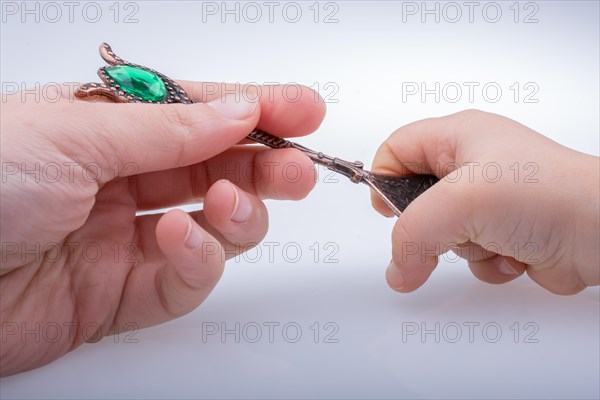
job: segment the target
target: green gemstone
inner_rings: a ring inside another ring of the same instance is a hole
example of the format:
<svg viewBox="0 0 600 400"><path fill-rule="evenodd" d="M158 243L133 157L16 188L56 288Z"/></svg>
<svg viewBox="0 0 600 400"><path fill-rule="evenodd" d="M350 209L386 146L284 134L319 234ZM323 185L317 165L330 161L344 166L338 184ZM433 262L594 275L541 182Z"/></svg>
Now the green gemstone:
<svg viewBox="0 0 600 400"><path fill-rule="evenodd" d="M105 73L109 77L127 93L147 101L159 102L165 99L167 92L164 82L156 74L138 67L128 66L113 66L104 68Z"/></svg>

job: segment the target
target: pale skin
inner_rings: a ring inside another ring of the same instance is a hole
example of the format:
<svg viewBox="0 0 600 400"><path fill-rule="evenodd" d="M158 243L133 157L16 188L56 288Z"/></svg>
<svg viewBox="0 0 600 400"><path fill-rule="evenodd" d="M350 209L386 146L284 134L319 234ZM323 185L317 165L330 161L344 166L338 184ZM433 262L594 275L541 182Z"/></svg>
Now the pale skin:
<svg viewBox="0 0 600 400"><path fill-rule="evenodd" d="M205 96L201 83L179 82L192 98L208 102L189 105L114 104L73 101L68 89L57 104L23 102L17 93L2 104L2 152L3 174L1 228L2 246L0 319L3 341L0 350L0 372L3 376L45 365L88 341L96 341L108 334L160 324L194 310L208 296L222 274L225 260L249 248L248 244L260 242L268 228L267 210L261 199L302 199L315 185L315 168L307 157L294 149L272 150L265 147L235 145L256 127L283 136L302 136L318 128L326 112L323 101L305 86L297 102L287 102L280 87L262 88L259 103L251 93ZM136 216L136 211L169 207L194 202L203 202L203 210L189 214L176 209L163 214ZM28 170L39 168L40 178L6 169L25 162ZM286 179L283 168L293 162L302 178ZM48 164L63 167L61 180L47 168ZM21 336L27 329L40 331L41 340L32 335Z"/></svg>
<svg viewBox="0 0 600 400"><path fill-rule="evenodd" d="M82 254L63 251L58 259L3 247L0 320L7 343L2 343L0 373L7 375L45 365L93 337L159 324L187 313L202 303L222 274L225 259L241 251L240 246L260 241L267 231L267 212L261 198L302 199L312 188L316 179L311 161L295 150L252 149L237 145L255 126L279 136L301 136L316 130L324 115L325 107L308 88L299 103L287 103L276 90L275 98L254 104L203 98L200 84L180 82L192 97L213 102L206 104L164 106L97 104L63 101L58 104L27 104L11 98L3 107L2 119L2 162L95 163L105 170L109 180L25 184L20 174L10 175L2 191L2 243L44 244L95 243L102 249L100 261L91 262ZM569 150L515 122L499 116L478 112L466 112L443 118L421 121L401 128L382 145L374 160L374 170L393 173L437 173L441 177L450 170L436 171L435 164L493 161L507 168L516 161L539 163L538 184L474 181L467 179L443 179L408 207L396 223L392 236L394 262L388 267L387 280L394 289L408 293L424 283L437 263L436 254L403 251L403 243L461 244L463 256L482 254L468 263L476 276L490 283L506 283L526 271L539 284L557 293L571 294L598 283L598 159ZM538 264L528 265L507 255L496 257L493 252L467 253L465 249L497 242L499 251L514 241L540 243ZM56 343L21 341L20 324L37 322L80 327ZM269 168L274 179L226 181L228 167L252 162L265 174ZM193 201L203 201L203 211L190 214L175 210L162 215L136 216L136 211L172 206ZM291 161L301 166L302 180L291 182L281 175L281 167ZM135 244L134 261L122 254L115 259L114 244ZM118 169L123 176L114 176L114 164L134 163L137 169ZM375 197L374 207L386 216L391 212ZM98 334L82 332L81 327L98 326ZM509 144L517 139L523 147ZM537 151L525 151L528 144ZM506 259L510 268L500 266ZM573 173L584 169L588 174Z"/></svg>
<svg viewBox="0 0 600 400"><path fill-rule="evenodd" d="M399 292L411 292L424 284L438 263L438 256L449 249L466 259L472 273L483 281L495 284L508 282L525 273L538 284L554 293L568 295L600 283L599 245L600 241L599 215L600 171L599 158L569 149L518 123L502 116L474 110L470 110L445 117L422 120L397 129L380 147L373 162L373 170L395 174L432 173L443 179L407 207L395 224L392 235L393 257L386 274L389 285ZM384 215L392 215L386 206L373 195L373 206Z"/></svg>

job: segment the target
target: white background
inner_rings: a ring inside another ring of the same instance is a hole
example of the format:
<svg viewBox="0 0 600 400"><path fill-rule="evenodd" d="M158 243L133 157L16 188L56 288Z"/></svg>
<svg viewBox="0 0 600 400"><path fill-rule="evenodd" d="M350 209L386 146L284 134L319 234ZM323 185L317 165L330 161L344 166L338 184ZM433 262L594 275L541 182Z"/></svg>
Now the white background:
<svg viewBox="0 0 600 400"><path fill-rule="evenodd" d="M390 231L394 223L371 210L367 188L344 181L326 183L324 172L315 190L304 202L268 202L272 225L265 246L228 263L222 280L203 306L185 317L157 327L87 345L48 366L0 380L1 398L207 397L342 398L599 398L599 292L597 287L571 297L554 296L524 277L506 285L492 286L477 281L462 262L445 256L427 284L413 294L401 295L387 288L383 273L391 257ZM226 6L239 14L222 14L222 3L148 1L116 4L98 1L96 8L79 2L70 23L67 7L58 1L61 17L42 3L28 3L40 16L2 13L1 81L31 86L38 82L93 81L102 62L97 53L98 44L106 40L121 57L157 69L175 78L210 81L302 83L316 88L329 100L327 118L317 133L298 142L347 159L370 162L379 144L396 128L420 118L444 115L471 107L509 116L565 145L598 156L599 136L599 10L597 2L497 2L502 13L498 18L488 2L477 2L471 23L464 3L428 3L429 9L439 8L439 24L431 13L422 23L421 2L297 2L302 14L294 24L296 6L277 2L271 23L266 4L256 2L263 15L257 22L256 8L230 2ZM472 102L466 90L457 102L451 102L454 92L436 102L433 95L403 97L403 84L426 82L428 88L453 82L478 82ZM241 342L236 343L234 335L207 335L207 326L233 328L240 323ZM480 87L491 82L503 89L497 103L485 98ZM295 336L294 328L282 333L285 324L296 324L303 330L297 344L286 341ZM434 330L437 322L440 334L407 335L409 327ZM526 82L536 86L535 103L524 102ZM257 344L245 339L254 337L256 323L264 329ZM278 323L271 344L266 323ZM335 343L325 343L325 335L336 327ZM511 87L517 81L522 91L516 102ZM467 323L478 324L470 341ZM462 328L462 336L453 344L457 326ZM415 6L419 9L415 16L403 12ZM124 23L125 16L133 12L133 23ZM492 344L498 326L502 336ZM103 14L93 23L97 7ZM315 344L315 322L320 334ZM217 9L215 16L202 12Z"/></svg>

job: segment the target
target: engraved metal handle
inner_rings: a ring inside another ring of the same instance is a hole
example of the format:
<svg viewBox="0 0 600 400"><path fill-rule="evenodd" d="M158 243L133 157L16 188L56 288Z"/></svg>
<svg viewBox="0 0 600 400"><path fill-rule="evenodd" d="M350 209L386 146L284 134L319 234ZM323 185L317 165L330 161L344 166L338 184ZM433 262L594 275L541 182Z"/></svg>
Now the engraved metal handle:
<svg viewBox="0 0 600 400"><path fill-rule="evenodd" d="M377 174L370 172L368 177L364 180L394 212L398 216L405 210L408 205L429 188L440 180L434 175L391 176L389 175Z"/></svg>
<svg viewBox="0 0 600 400"><path fill-rule="evenodd" d="M364 169L363 163L359 161L351 162L324 154L259 130L254 130L246 138L273 148L296 148L308 156L312 161L349 178L352 182L367 184L385 203L398 217L410 203L422 193L438 181L436 177L431 175L399 176L389 176L373 173ZM114 102L132 103L138 102L168 104L172 103L191 104L195 102L179 84L158 71L126 61L116 55L108 44L102 43L100 47L100 55L109 65L126 67L145 70L148 74L162 80L166 93L164 98L158 100L148 97L148 93L130 93L131 89L127 85L121 86L124 82L116 82L108 76L104 67L99 69L98 73L103 83L89 83L81 85L75 92L76 98L85 99L101 96Z"/></svg>
<svg viewBox="0 0 600 400"><path fill-rule="evenodd" d="M308 156L312 161L347 177L354 183L363 183L369 186L398 217L409 204L425 191L440 180L433 175L394 176L374 173L363 168L363 163L359 161L351 162L327 155L321 152L317 152L300 145L259 130L255 130L246 137L249 139L272 148L296 148Z"/></svg>

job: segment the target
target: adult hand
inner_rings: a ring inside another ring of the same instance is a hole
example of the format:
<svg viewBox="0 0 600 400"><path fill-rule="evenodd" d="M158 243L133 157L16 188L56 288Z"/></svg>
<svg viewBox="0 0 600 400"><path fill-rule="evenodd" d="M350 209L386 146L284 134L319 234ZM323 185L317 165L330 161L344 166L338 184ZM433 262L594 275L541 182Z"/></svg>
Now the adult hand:
<svg viewBox="0 0 600 400"><path fill-rule="evenodd" d="M92 103L74 100L67 86L60 89L62 97L57 103L22 101L20 92L7 97L2 106L1 274L0 278L2 343L0 354L0 374L7 375L46 364L87 341L96 341L106 335L159 324L193 310L206 298L222 274L224 261L265 237L268 226L267 211L261 199L302 199L315 183L313 162L294 149L273 150L236 144L256 127L280 136L300 136L316 130L325 115L324 102L306 86L293 103L286 101L282 86L259 87L253 92L266 94L258 100L247 92L231 94L231 87L216 84L230 94L204 93L202 83L179 82L191 97L207 103L165 105ZM204 210L189 214L176 209L163 214L136 215L137 211L164 208L202 200ZM286 179L287 166L294 164L294 179Z"/></svg>

